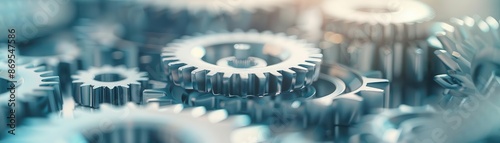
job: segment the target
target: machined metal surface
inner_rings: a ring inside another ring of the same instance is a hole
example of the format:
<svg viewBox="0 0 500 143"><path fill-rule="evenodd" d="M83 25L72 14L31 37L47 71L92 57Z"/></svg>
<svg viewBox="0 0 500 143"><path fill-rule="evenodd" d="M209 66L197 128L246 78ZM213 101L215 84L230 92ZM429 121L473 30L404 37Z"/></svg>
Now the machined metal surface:
<svg viewBox="0 0 500 143"><path fill-rule="evenodd" d="M320 50L315 48L311 45L297 39L280 34L274 34L266 32L260 33L253 31L248 32L238 31L228 33L215 33L181 39L167 46L162 54L164 71L175 84L188 89L193 89L202 92L211 92L214 94L219 94L231 96L248 96L246 95L260 96L300 89L310 84L318 78L319 70L322 54L320 54ZM257 67L242 67L222 65L218 64L219 60L232 56L239 51L234 49L234 44L248 44L251 48L250 57L257 59L261 59L267 62L267 66Z"/></svg>
<svg viewBox="0 0 500 143"><path fill-rule="evenodd" d="M108 103L114 105L123 105L128 102L133 102L137 104L141 103L142 97L142 90L147 88L147 73L138 71L138 69L134 68L129 69L123 66L111 67L113 66L104 66L102 67L94 67L84 71L80 71L75 75L73 77L73 94L75 102L80 105L92 108L99 108L99 104L104 103Z"/></svg>

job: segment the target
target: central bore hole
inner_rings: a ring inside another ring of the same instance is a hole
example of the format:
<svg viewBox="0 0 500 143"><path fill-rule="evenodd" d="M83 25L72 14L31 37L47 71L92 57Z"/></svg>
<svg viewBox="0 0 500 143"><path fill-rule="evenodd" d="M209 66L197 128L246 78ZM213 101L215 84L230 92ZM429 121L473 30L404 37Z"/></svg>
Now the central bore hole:
<svg viewBox="0 0 500 143"><path fill-rule="evenodd" d="M125 76L119 75L121 74L112 73L109 73L105 74L100 74L96 76L95 76L94 80L100 81L103 82L113 82L120 81L125 79Z"/></svg>
<svg viewBox="0 0 500 143"><path fill-rule="evenodd" d="M362 8L358 8L357 11L365 12L370 13L390 13L398 11L396 9L384 8L378 7L380 8L372 7L360 7Z"/></svg>
<svg viewBox="0 0 500 143"><path fill-rule="evenodd" d="M8 89L6 88L10 87L10 83L11 84L9 80L2 78L0 78L0 88L1 86L0 90L0 94L7 93L8 91Z"/></svg>

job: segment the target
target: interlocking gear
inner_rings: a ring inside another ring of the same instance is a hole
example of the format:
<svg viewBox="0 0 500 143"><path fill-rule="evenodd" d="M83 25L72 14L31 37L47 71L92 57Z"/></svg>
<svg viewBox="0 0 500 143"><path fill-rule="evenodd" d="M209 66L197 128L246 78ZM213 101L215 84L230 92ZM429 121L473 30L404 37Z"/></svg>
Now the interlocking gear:
<svg viewBox="0 0 500 143"><path fill-rule="evenodd" d="M235 31L230 33L213 33L200 36L184 38L173 43L166 48L162 54L165 72L175 84L188 89L192 89L202 92L211 92L217 95L219 94L231 96L245 96L249 95L258 96L262 96L304 88L305 86L309 85L318 78L319 72L319 66L322 56L319 49L314 48L313 46L297 39L283 35L264 32L265 33ZM246 48L240 48L241 45Z"/></svg>
<svg viewBox="0 0 500 143"><path fill-rule="evenodd" d="M165 105L182 103L193 107L202 106L209 110L217 110L222 109L227 110L230 115L245 114L251 118L253 123L260 123L269 125L272 131L277 133L301 130L317 126L320 120L324 122L328 122L326 110L319 110L312 103L310 106L307 100L322 98L335 97L343 93L345 86L342 81L336 78L320 74L320 78L314 84L303 89L290 92L283 92L276 96L254 97L247 98L219 96L208 93L202 93L194 91L181 91L170 88L164 89L152 89L144 91L145 103L158 103L161 105Z"/></svg>
<svg viewBox="0 0 500 143"><path fill-rule="evenodd" d="M271 134L268 128L262 125L250 125L250 119L244 115L232 116L228 116L224 110L219 110L207 112L203 107L189 108L185 108L181 105L176 105L160 107L156 104L152 104L145 107L136 107L135 103L131 103L126 106L118 108L107 105L101 105L99 111L88 112L82 111L75 112L74 118L51 118L48 120L40 120L36 122L45 122L42 124L36 124L19 128L18 135L9 137L4 141L11 142L21 142L25 143L46 142L125 142L131 141L146 142L204 142L208 143L253 142L261 142L267 139ZM34 131L41 131L34 134L30 133ZM212 131L217 128L216 132Z"/></svg>
<svg viewBox="0 0 500 143"><path fill-rule="evenodd" d="M76 75L73 76L73 95L76 103L83 106L94 108L99 108L99 104L104 103L109 103L115 105L122 105L128 102L141 103L142 97L142 90L147 88L147 73L143 72L138 72L137 68L128 69L122 66L115 67L107 66L101 67L93 67L85 71L81 71Z"/></svg>
<svg viewBox="0 0 500 143"><path fill-rule="evenodd" d="M498 70L499 68L494 66L496 55L500 54L498 50L498 42L500 39L498 35L498 22L495 18L489 17L484 19L479 17L464 17L460 19L456 18L451 19L451 23L443 28L444 31L437 33L437 37L443 46L444 50L435 51L435 53L440 60L446 65L448 70L447 74L437 75L434 80L446 89L442 101L442 105L447 108L455 108L465 103L470 96L475 96L477 93L484 94L488 92L484 89L495 89L493 88L486 88L497 85L495 74L490 74L494 71Z"/></svg>
<svg viewBox="0 0 500 143"><path fill-rule="evenodd" d="M383 111L377 114L371 115L364 117L362 126L360 126L360 137L361 142L371 143L375 143L384 142L388 143L405 142L409 143L428 142L434 142L437 140L433 140L432 135L435 131L434 128L438 128L440 125L437 123L441 117L439 113L435 111L432 107L428 106L420 107L412 107L404 105L400 105L399 108L392 109Z"/></svg>
<svg viewBox="0 0 500 143"><path fill-rule="evenodd" d="M15 78L11 80L8 67L5 63L0 63L0 106L0 113L3 113L0 121L4 127L9 121L9 113L11 113L11 109L15 110L15 120L19 122L26 117L35 116L44 116L49 113L58 111L62 109L62 97L60 91L59 78L50 71L45 70L45 68L41 66L36 66L32 64L17 65L15 72ZM15 85L15 89L7 89L12 86ZM10 107L7 105L11 105L11 100L15 105Z"/></svg>

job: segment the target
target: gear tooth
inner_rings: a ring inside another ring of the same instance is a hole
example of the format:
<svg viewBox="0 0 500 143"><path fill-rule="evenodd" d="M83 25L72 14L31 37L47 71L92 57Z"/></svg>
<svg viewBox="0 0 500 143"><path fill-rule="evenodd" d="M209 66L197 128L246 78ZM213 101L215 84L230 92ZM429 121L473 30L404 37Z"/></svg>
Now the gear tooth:
<svg viewBox="0 0 500 143"><path fill-rule="evenodd" d="M293 70L296 74L295 88L298 89L304 87L306 83L306 77L308 70L308 69L301 66L294 66L296 67L292 67L291 70Z"/></svg>
<svg viewBox="0 0 500 143"><path fill-rule="evenodd" d="M181 86L189 89L193 88L193 84L191 74L192 71L195 70L195 67L190 65L184 65L179 68L179 79L181 79Z"/></svg>
<svg viewBox="0 0 500 143"><path fill-rule="evenodd" d="M211 111L207 113L208 116L208 120L212 123L217 123L222 121L226 119L227 119L228 115L228 112L226 110L222 110L221 109L217 110Z"/></svg>
<svg viewBox="0 0 500 143"><path fill-rule="evenodd" d="M157 99L161 97L167 96L166 92L162 90L158 89L147 89L143 91L142 104L149 104L149 102L148 101L153 99Z"/></svg>
<svg viewBox="0 0 500 143"><path fill-rule="evenodd" d="M103 103L99 105L100 109L101 110L105 111L114 110L114 109L113 105L107 103Z"/></svg>
<svg viewBox="0 0 500 143"><path fill-rule="evenodd" d="M251 123L251 119L246 115L233 115L231 116L230 116L226 119L222 121L221 122L221 123L228 124L233 127L236 128L247 126Z"/></svg>
<svg viewBox="0 0 500 143"><path fill-rule="evenodd" d="M295 87L296 74L293 70L287 69L283 69L285 70L280 71L283 77L283 83L287 83L288 84L283 84L282 87L282 91L290 91L294 89Z"/></svg>
<svg viewBox="0 0 500 143"><path fill-rule="evenodd" d="M280 72L276 71L272 71L270 72L269 73L269 81L268 93L277 94L281 93L282 89L283 81L283 76Z"/></svg>
<svg viewBox="0 0 500 143"><path fill-rule="evenodd" d="M193 85L193 89L197 90L199 92L205 92L205 81L206 75L208 71L206 70L201 69L197 68L191 72L192 81Z"/></svg>
<svg viewBox="0 0 500 143"><path fill-rule="evenodd" d="M149 110L159 110L160 108L160 104L156 103L150 103L146 105L146 109Z"/></svg>

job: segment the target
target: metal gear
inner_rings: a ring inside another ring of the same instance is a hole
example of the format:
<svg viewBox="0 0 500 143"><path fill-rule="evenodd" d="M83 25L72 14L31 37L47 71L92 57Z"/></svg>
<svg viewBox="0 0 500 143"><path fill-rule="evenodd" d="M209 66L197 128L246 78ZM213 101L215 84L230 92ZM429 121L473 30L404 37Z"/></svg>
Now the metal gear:
<svg viewBox="0 0 500 143"><path fill-rule="evenodd" d="M439 113L435 111L432 107L428 106L418 107L412 107L404 105L400 105L399 108L392 109L383 111L377 114L371 115L364 117L363 122L360 127L360 133L355 134L359 134L359 138L361 142L368 143L376 143L383 142L390 143L403 142L407 143L428 142L433 142L431 134L433 134L432 129L437 128L441 125L436 123L441 117ZM423 138L428 137L430 138Z"/></svg>
<svg viewBox="0 0 500 143"><path fill-rule="evenodd" d="M320 75L318 81L307 87L301 90L297 90L292 92L283 92L276 96L254 97L243 98L237 97L233 97L219 96L208 93L202 93L194 91L185 91L173 89L153 89L145 90L144 93L145 103L153 103L157 102L163 105L176 104L183 103L190 106L202 106L210 110L225 109L231 114L248 114L252 119L252 121L259 123L264 122L268 123L271 119L269 118L279 118L277 117L273 117L272 114L278 112L284 116L288 116L287 119L291 119L291 116L305 118L303 119L293 119L301 121L290 121L295 123L290 126L301 126L295 128L303 128L309 124L313 124L316 122L307 118L311 117L305 109L304 102L311 99L327 97L335 97L343 93L345 86L339 79L325 75ZM291 124L289 120L286 124ZM315 109L309 109L312 111Z"/></svg>
<svg viewBox="0 0 500 143"><path fill-rule="evenodd" d="M441 103L444 108L455 108L465 103L468 97L476 95L478 93L485 94L485 87L494 85L494 78L490 78L492 71L499 69L495 67L484 68L483 64L495 63L489 61L494 61L495 55L500 53L496 49L500 40L498 33L498 21L491 17L483 19L479 17L464 17L461 19L452 17L450 25L445 25L444 31L437 33L437 37L443 46L444 50L435 51L435 53L440 60L446 65L448 70L447 74L437 75L434 78L436 82L446 89ZM478 74L483 72L481 68L488 69L490 73ZM492 79L487 82L483 79ZM475 70L474 79L472 76Z"/></svg>
<svg viewBox="0 0 500 143"><path fill-rule="evenodd" d="M79 71L77 75L72 76L73 80L73 95L76 103L83 106L94 108L99 108L99 104L104 103L109 103L115 105L122 105L128 102L141 103L142 97L142 90L147 88L147 73L143 72L138 72L136 68L131 69L121 66L116 67L108 66L101 67L93 67L85 71Z"/></svg>
<svg viewBox="0 0 500 143"><path fill-rule="evenodd" d="M271 94L289 91L302 88L310 84L318 78L319 72L319 66L322 56L319 49L314 48L313 46L297 39L280 34L273 34L268 32L260 33L253 31L248 32L237 31L229 33L215 33L192 37L188 37L177 41L169 45L162 54L165 74L176 84L187 89L192 89L202 92L211 92L214 94L219 94L231 96L245 96L249 95L258 96L264 96Z"/></svg>
<svg viewBox="0 0 500 143"><path fill-rule="evenodd" d="M391 0L371 1L357 0L351 1L333 0L331 1L327 1L322 5L326 17L325 21L329 24L325 25L326 30L335 32L343 35L348 39L362 39L369 40L376 43L382 43L411 40L426 38L427 37L426 22L429 22L434 16L434 11L430 7L423 3L415 0Z"/></svg>
<svg viewBox="0 0 500 143"><path fill-rule="evenodd" d="M15 114L14 124L16 124L15 118L18 124L20 122L26 117L39 116L44 116L49 113L58 111L62 109L62 98L59 85L59 78L50 71L45 70L44 66L36 66L32 64L17 65L15 69L14 79L11 79L7 64L2 62L0 68L0 84L2 88L0 90L0 109L0 113L3 113L0 122L7 126L7 123L12 123L9 113L10 114L14 108ZM9 88L15 86L14 90ZM12 93L11 89L15 93Z"/></svg>
<svg viewBox="0 0 500 143"><path fill-rule="evenodd" d="M16 51L16 63L29 63L41 66L45 66L47 70L53 71L55 75L59 76L61 86L61 90L64 96L70 96L71 84L71 75L76 73L76 72L80 67L80 50L75 43L75 39L68 33L59 33L44 38L40 38L28 41L23 43L21 42L16 45L20 50ZM7 61L7 56L3 57L0 57L1 60ZM8 50L2 50L0 53L1 54Z"/></svg>
<svg viewBox="0 0 500 143"><path fill-rule="evenodd" d="M325 63L340 63L346 65L362 72L368 72L374 70L381 71L384 78L391 80L390 90L388 91L391 96L390 107L396 107L400 104L420 105L424 102L421 100L428 96L428 82L432 81L427 72L429 55L428 46L425 41L428 35L428 27L434 16L434 11L423 2L412 0L391 0L371 1L357 0L351 1L334 0L323 3L323 9L325 16L325 24L323 25L324 37L320 47L325 49Z"/></svg>
<svg viewBox="0 0 500 143"><path fill-rule="evenodd" d="M233 116L228 116L224 110L219 110L207 112L204 108L200 107L192 108L185 108L181 105L174 105L159 108L157 104L152 104L145 107L137 107L133 102L124 107L118 108L107 105L101 105L101 110L90 112L80 111L75 113L74 118L53 118L36 122L44 122L46 123L19 128L19 135L9 137L4 141L11 142L21 142L25 143L46 142L111 142L115 143L128 142L184 142L188 143L195 142L218 143L241 142L261 142L267 139L271 134L268 128L262 125L249 125L249 119L245 115ZM41 131L34 134L30 134L34 131ZM217 128L217 132L212 131Z"/></svg>

